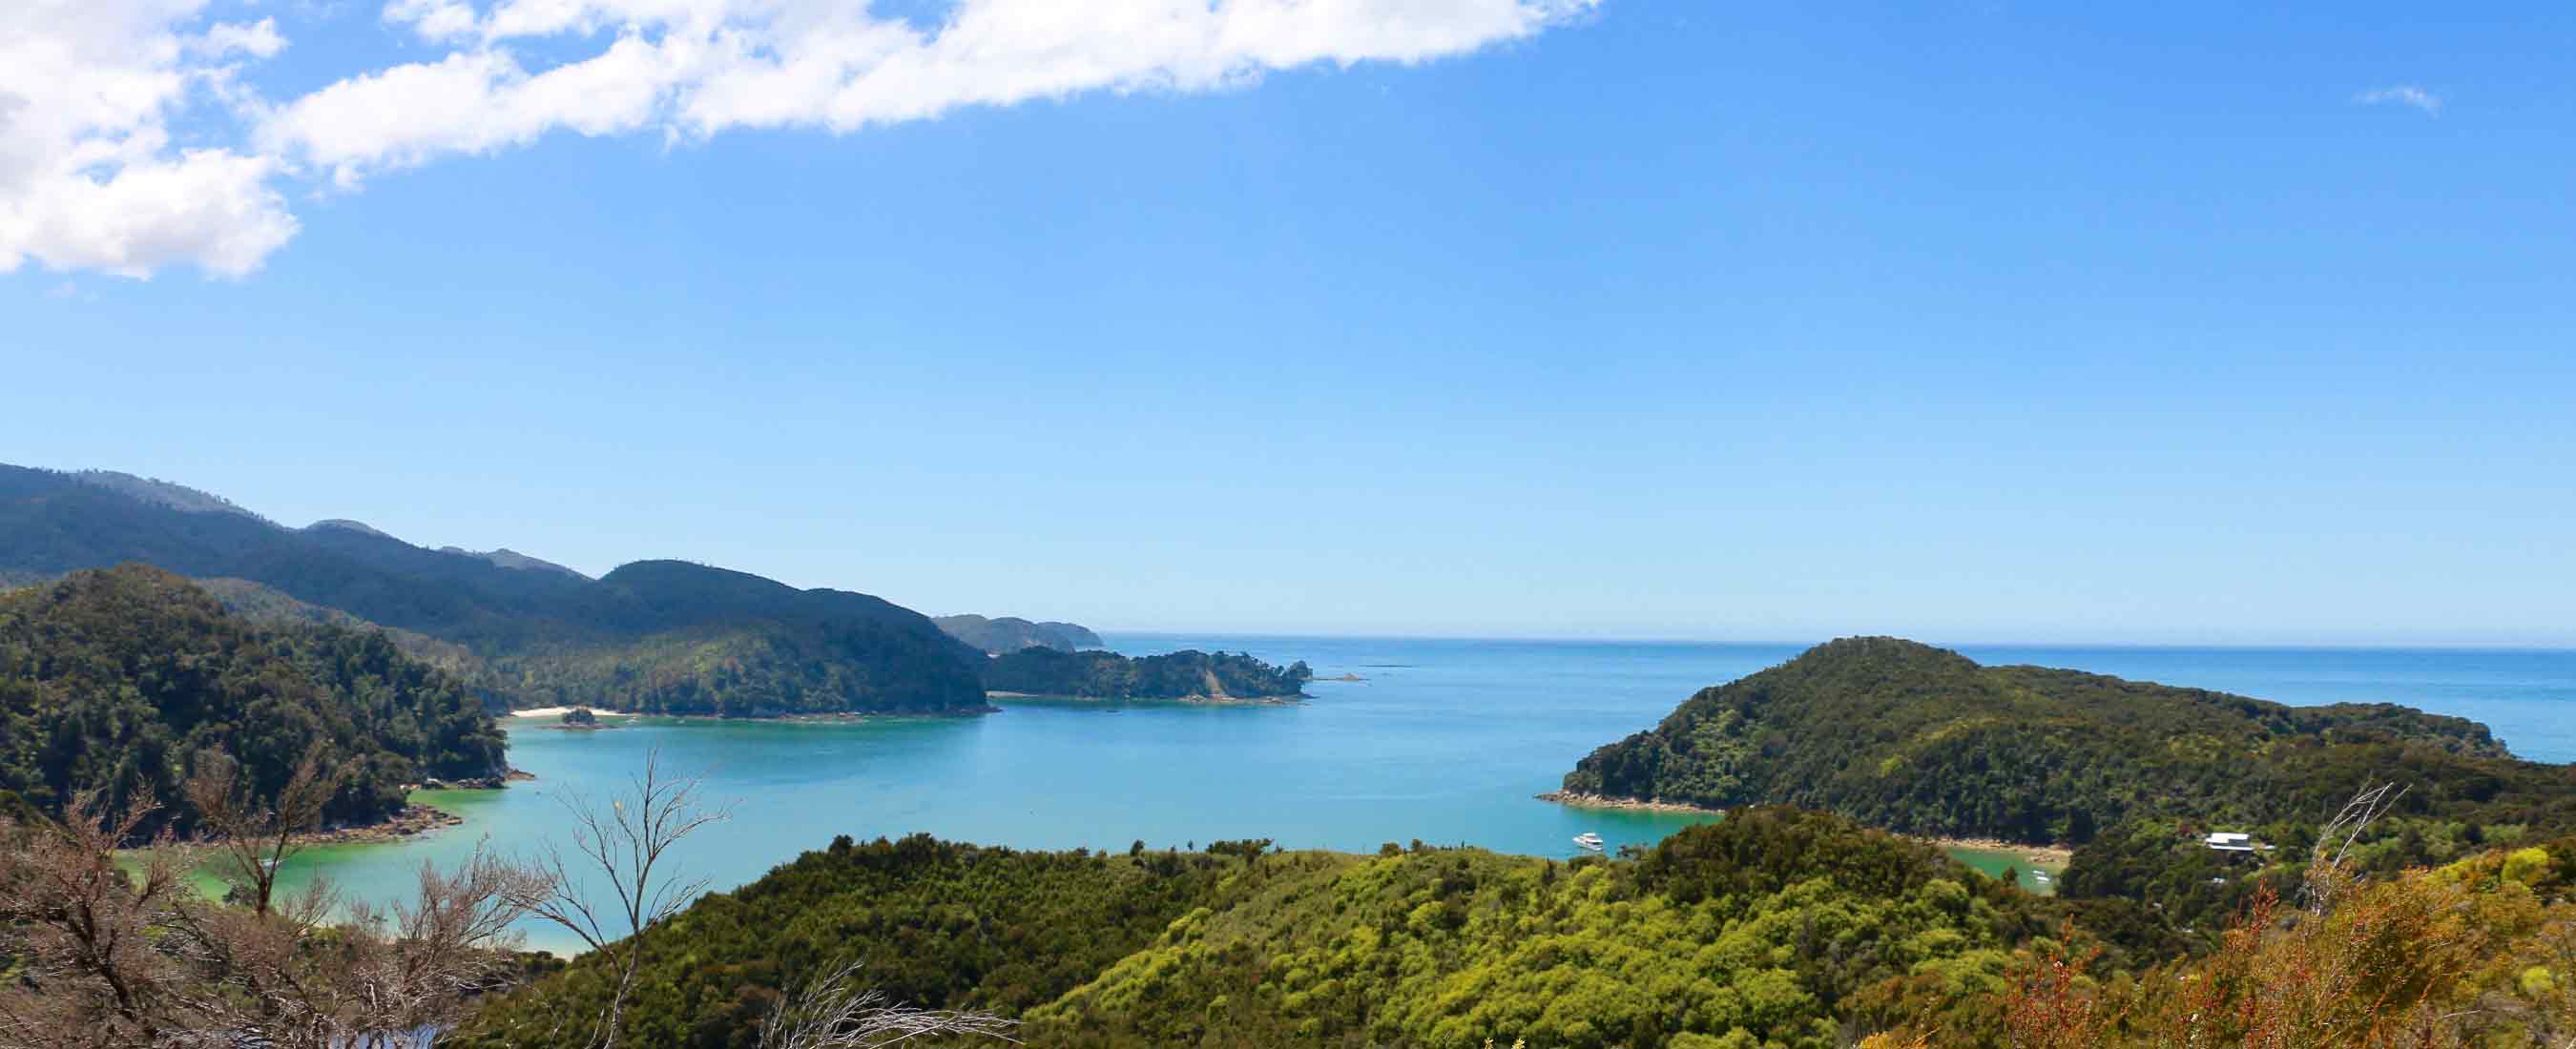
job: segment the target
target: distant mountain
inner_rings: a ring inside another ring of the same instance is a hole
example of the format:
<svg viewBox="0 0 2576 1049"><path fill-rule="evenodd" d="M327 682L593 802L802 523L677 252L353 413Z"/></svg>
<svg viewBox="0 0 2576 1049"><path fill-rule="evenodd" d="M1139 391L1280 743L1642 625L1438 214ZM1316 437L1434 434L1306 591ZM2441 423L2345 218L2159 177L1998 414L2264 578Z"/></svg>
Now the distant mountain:
<svg viewBox="0 0 2576 1049"><path fill-rule="evenodd" d="M200 589L218 599L229 613L257 623L290 626L327 626L351 630L382 632L405 655L452 675L471 686L478 695L497 695L501 690L495 674L482 658L463 646L414 631L387 627L339 610L303 602L278 590L249 580L234 578L210 578L191 580Z"/></svg>
<svg viewBox="0 0 2576 1049"><path fill-rule="evenodd" d="M72 479L147 503L185 512L231 514L262 521L266 519L219 496L170 482L113 471L85 470L69 474Z"/></svg>
<svg viewBox="0 0 2576 1049"><path fill-rule="evenodd" d="M2102 830L2135 818L2243 827L2319 821L2366 781L2399 779L2412 787L2394 816L2576 829L2576 767L2518 762L2478 723L2387 704L2295 707L2239 696L2034 666L1984 667L1954 652L1892 638L1848 638L1819 646L1779 666L1697 693L1654 728L1596 750L1563 779L1567 792L1718 807L1781 803L1834 811L1886 829L1918 834L1989 837L2025 842L2090 841Z"/></svg>
<svg viewBox="0 0 2576 1049"><path fill-rule="evenodd" d="M368 821L401 808L405 785L425 778L494 778L504 773L502 734L462 681L403 655L385 635L333 625L263 624L229 613L215 598L185 580L149 566L130 564L106 570L77 572L57 582L0 595L0 787L57 816L76 791L101 790L113 811L138 798L156 801L184 827L195 816L180 785L211 751L242 761L259 789L274 791L315 742L329 746L334 766L348 777L326 813L331 820Z"/></svg>
<svg viewBox="0 0 2576 1049"><path fill-rule="evenodd" d="M346 519L324 519L307 526L305 531L338 530L351 532L370 537L384 539L393 539L390 535L362 522Z"/></svg>
<svg viewBox="0 0 2576 1049"><path fill-rule="evenodd" d="M961 641L992 654L1004 654L1031 647L1043 647L1069 651L1104 647L1105 643L1096 633L1080 625L1061 622L1035 622L1015 617L988 618L972 614L933 617L940 629Z"/></svg>
<svg viewBox="0 0 2576 1049"><path fill-rule="evenodd" d="M825 589L799 590L760 577L677 561L638 561L593 582L572 572L505 565L486 555L423 549L354 522L331 521L302 529L286 529L249 513L175 508L168 492L98 484L73 474L0 465L0 575L20 582L136 560L190 577L244 579L298 602L457 645L486 663L499 700L515 705L583 705L612 710L739 715L858 711L937 713L981 710L980 653L946 635L926 617L871 596ZM199 492L199 507L230 504Z"/></svg>
<svg viewBox="0 0 2576 1049"><path fill-rule="evenodd" d="M591 577L567 567L504 548L488 551L470 551L454 546L439 547L439 552L477 558L503 568L536 571L549 571L585 580Z"/></svg>

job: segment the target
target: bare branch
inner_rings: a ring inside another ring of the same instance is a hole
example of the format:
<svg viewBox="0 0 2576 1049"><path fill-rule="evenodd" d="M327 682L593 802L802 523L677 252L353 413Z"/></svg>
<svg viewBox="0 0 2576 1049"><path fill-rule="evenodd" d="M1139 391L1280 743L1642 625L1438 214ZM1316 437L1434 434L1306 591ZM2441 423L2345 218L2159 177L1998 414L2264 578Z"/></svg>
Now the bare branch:
<svg viewBox="0 0 2576 1049"><path fill-rule="evenodd" d="M572 819L566 843L548 845L529 866L541 876L516 890L515 903L531 915L566 929L606 962L616 981L609 1008L595 1019L588 1045L614 1049L622 1036L625 1011L642 964L643 933L669 920L707 887L703 879L673 878L665 862L671 849L694 832L731 817L731 805L708 807L701 803L702 777L674 777L664 767L658 748L648 752L643 769L630 779L628 791L610 799L605 811L577 790L557 795ZM605 879L614 898L612 907L594 902L582 893L581 877L595 874Z"/></svg>
<svg viewBox="0 0 2576 1049"><path fill-rule="evenodd" d="M2393 808L2409 789L2392 781L2374 786L2365 784L2319 832L2302 888L2310 913L2322 916L2354 879L2344 864L2369 827Z"/></svg>
<svg viewBox="0 0 2576 1049"><path fill-rule="evenodd" d="M0 905L0 925L16 932L28 962L12 986L0 990L0 1047L145 1045L182 1026L185 1003L172 989L180 982L176 964L155 943L155 929L185 891L186 854L164 833L148 842L137 871L119 865L115 852L158 812L148 800L138 799L112 817L98 791L75 794L59 823L26 827L0 817Z"/></svg>
<svg viewBox="0 0 2576 1049"><path fill-rule="evenodd" d="M328 744L318 740L304 753L272 806L261 804L239 762L222 753L208 752L197 758L198 772L184 787L198 813L204 837L222 853L227 878L244 891L254 911L265 916L272 908L282 865L304 847L301 836L319 829L324 811L344 776L328 762Z"/></svg>
<svg viewBox="0 0 2576 1049"><path fill-rule="evenodd" d="M424 867L416 899L382 910L360 903L353 926L330 929L337 898L326 882L283 897L267 882L270 906L264 910L204 900L188 886L189 854L163 833L133 861L121 861L117 849L148 821L149 806L137 806L115 820L101 819L96 795L75 797L63 823L24 827L0 821L0 922L22 967L0 991L0 1049L119 1049L257 1044L282 1049L346 1049L395 1044L424 1027L452 1023L464 1014L473 992L490 987L510 970L508 927L519 913L512 901L529 876L480 851L452 874ZM195 785L224 800L217 826L251 827L264 835L252 850L234 851L234 840L210 836L208 844L230 858L278 855L275 814L229 804L245 796L228 770L213 769ZM283 808L289 812L315 810L316 772Z"/></svg>
<svg viewBox="0 0 2576 1049"><path fill-rule="evenodd" d="M855 961L789 992L763 1022L757 1044L762 1049L882 1049L918 1038L949 1036L987 1037L1017 1044L1010 1034L1017 1022L984 1011L925 1010L890 1002L880 991L860 988L855 979L861 967Z"/></svg>

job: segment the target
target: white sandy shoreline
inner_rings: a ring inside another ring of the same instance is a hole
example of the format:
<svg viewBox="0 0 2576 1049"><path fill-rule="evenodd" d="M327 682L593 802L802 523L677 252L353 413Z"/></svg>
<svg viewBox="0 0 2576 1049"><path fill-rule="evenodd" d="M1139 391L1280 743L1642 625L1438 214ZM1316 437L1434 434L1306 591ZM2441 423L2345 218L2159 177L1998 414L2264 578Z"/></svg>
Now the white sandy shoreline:
<svg viewBox="0 0 2576 1049"><path fill-rule="evenodd" d="M2072 861L2072 848L2066 845L2018 843L1988 838L1965 838L1917 835L1898 835L1947 850L1955 849L2020 855L2026 863L2062 869ZM1570 807L1667 813L1723 815L1724 810L1684 803L1611 797L1574 791L1556 791L1536 795L1537 799Z"/></svg>

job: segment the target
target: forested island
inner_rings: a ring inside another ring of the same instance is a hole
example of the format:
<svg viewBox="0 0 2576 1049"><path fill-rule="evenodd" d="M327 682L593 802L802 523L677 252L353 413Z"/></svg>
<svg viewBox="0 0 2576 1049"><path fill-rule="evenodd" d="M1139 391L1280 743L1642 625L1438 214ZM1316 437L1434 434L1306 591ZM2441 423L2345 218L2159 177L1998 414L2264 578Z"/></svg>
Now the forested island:
<svg viewBox="0 0 2576 1049"><path fill-rule="evenodd" d="M984 670L984 686L992 693L1105 700L1271 701L1298 698L1314 674L1302 660L1283 668L1242 653L1185 651L1133 658L1106 651L1069 652L1033 646L991 659Z"/></svg>
<svg viewBox="0 0 2576 1049"><path fill-rule="evenodd" d="M1034 646L1070 651L1101 648L1105 643L1094 631L1077 624L1050 621L1036 622L1016 617L990 618L968 614L934 617L933 622L943 631L962 642L993 655L1003 655Z"/></svg>
<svg viewBox="0 0 2576 1049"><path fill-rule="evenodd" d="M2501 823L2576 823L2576 780L2568 767L2517 761L2478 723L2387 704L2295 707L2244 697L2031 666L1983 667L1953 652L1891 638L1852 638L1817 646L1790 662L1696 694L1654 728L1592 752L1563 780L1567 791L1726 808L1745 804L1792 803L1841 812L1870 825L1911 834L1991 837L2030 843L2086 843L2106 828L2142 816L2256 827L2330 808L2366 777L2400 774L2423 782L2401 811L2446 819L2476 812Z"/></svg>
<svg viewBox="0 0 2576 1049"><path fill-rule="evenodd" d="M211 582L244 613L277 619L383 629L410 654L438 664L500 707L588 706L609 711L743 716L819 713L963 714L983 709L980 651L951 637L923 615L868 595L825 589L799 590L761 577L680 561L641 561L594 579L524 554L423 549L352 521L329 521L298 529L281 526L222 499L184 486L102 471L68 473L0 465L0 582L27 583L134 561Z"/></svg>
<svg viewBox="0 0 2576 1049"><path fill-rule="evenodd" d="M446 672L402 654L385 635L333 625L271 625L244 620L188 581L147 566L129 565L107 570L77 572L55 583L0 594L0 791L14 792L39 811L58 818L74 795L95 790L112 812L143 801L163 806L141 828L190 830L200 814L182 784L210 758L239 762L259 797L271 796L309 753L324 753L339 781L322 814L333 823L370 823L403 809L406 786L428 779L497 781L506 774L503 735L470 689Z"/></svg>

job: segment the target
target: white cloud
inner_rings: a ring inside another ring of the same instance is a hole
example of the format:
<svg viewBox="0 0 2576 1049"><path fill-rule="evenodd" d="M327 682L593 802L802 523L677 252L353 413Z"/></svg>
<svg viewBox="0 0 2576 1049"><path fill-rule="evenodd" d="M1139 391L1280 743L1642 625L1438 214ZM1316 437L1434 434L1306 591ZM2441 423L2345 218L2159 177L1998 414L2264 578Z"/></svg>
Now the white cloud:
<svg viewBox="0 0 2576 1049"><path fill-rule="evenodd" d="M278 186L315 176L352 189L368 176L449 157L491 154L561 132L595 136L642 133L699 141L731 129L797 127L841 133L980 107L1098 92L1199 91L1244 86L1271 72L1302 67L1432 61L1527 37L1592 10L1601 0L954 0L940 24L927 28L872 12L870 0L389 0L380 16L438 57L360 70L300 97L270 102L247 89L239 70L288 46L273 20L203 25L208 0L0 0L0 273L26 263L142 276L181 263L230 277L249 273L297 231ZM247 123L220 141L183 147L174 125L201 98Z"/></svg>
<svg viewBox="0 0 2576 1049"><path fill-rule="evenodd" d="M426 41L459 45L443 58L353 77L286 105L262 131L263 147L328 169L342 182L450 154L487 152L560 130L598 136L650 129L698 138L743 127L812 127L838 132L938 116L962 106L1004 105L1094 91L1203 90L1247 83L1267 72L1315 64L1412 63L1465 53L1524 36L1591 9L1598 0L1109 0L960 0L935 30L876 15L857 0L395 0L383 15ZM603 37L612 42L538 71L521 63L520 51Z"/></svg>
<svg viewBox="0 0 2576 1049"><path fill-rule="evenodd" d="M389 0L382 17L388 22L411 25L416 33L424 39L436 41L453 39L473 34L477 15L472 7L461 0Z"/></svg>
<svg viewBox="0 0 2576 1049"><path fill-rule="evenodd" d="M2369 105L2388 104L2398 104L2416 109L2428 115L2438 116L2443 103L2437 95L2413 85L2398 85L2362 92L2354 98L2356 102Z"/></svg>
<svg viewBox="0 0 2576 1049"><path fill-rule="evenodd" d="M232 74L219 60L236 55L265 56L285 46L272 23L218 25L197 36L178 31L198 18L205 0L13 0L0 4L0 273L34 262L52 270L92 270L141 277L165 266L192 264L217 275L244 276L295 233L296 222L269 181L277 162L221 146L182 148L173 143L172 120L198 91L222 89Z"/></svg>
<svg viewBox="0 0 2576 1049"><path fill-rule="evenodd" d="M286 42L276 29L273 19L264 19L254 24L215 24L198 36L183 42L190 54L219 59L238 53L261 59L272 57L284 49Z"/></svg>
<svg viewBox="0 0 2576 1049"><path fill-rule="evenodd" d="M364 172L415 165L446 154L483 154L528 143L558 127L594 136L638 130L654 115L665 77L658 50L632 37L620 39L596 56L531 75L505 52L489 50L452 54L437 62L402 65L335 83L309 94L275 114L260 132L262 146L326 167L343 187L353 186Z"/></svg>

